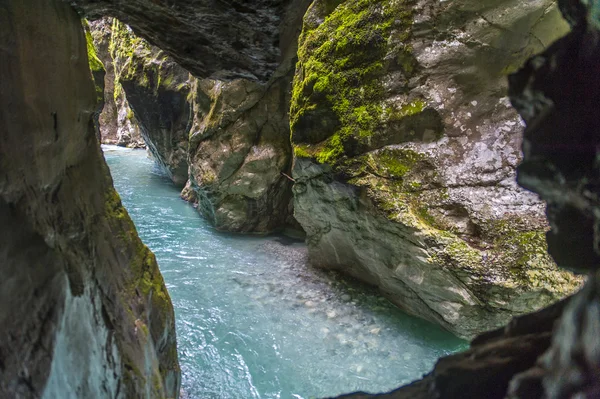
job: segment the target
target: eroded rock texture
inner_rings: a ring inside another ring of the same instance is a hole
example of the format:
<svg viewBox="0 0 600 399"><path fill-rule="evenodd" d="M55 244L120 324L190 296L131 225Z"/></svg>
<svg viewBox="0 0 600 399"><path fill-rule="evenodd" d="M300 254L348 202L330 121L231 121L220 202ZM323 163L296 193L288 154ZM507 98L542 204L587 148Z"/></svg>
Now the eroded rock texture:
<svg viewBox="0 0 600 399"><path fill-rule="evenodd" d="M2 85L0 100L0 284L0 398L177 398L179 393L180 374L177 357L173 309L154 256L142 243L114 188L94 133L93 118L97 103L86 52L86 38L79 18L72 8L58 0L5 0L0 3L0 78Z"/></svg>
<svg viewBox="0 0 600 399"><path fill-rule="evenodd" d="M519 168L519 182L538 193L548 204L548 216L552 229L548 234L549 249L560 266L591 272L585 287L571 298L543 311L514 320L504 329L484 335L474 340L470 352L441 359L434 371L422 380L389 394L377 396L383 398L557 398L600 398L600 279L597 261L599 254L599 230L591 227L598 224L600 186L598 182L599 164L600 121L588 112L600 106L600 85L597 78L600 65L599 27L600 6L596 3L566 0L559 3L564 16L572 24L572 32L552 45L546 52L530 59L522 70L510 78L511 100L526 121L523 164ZM372 395L358 394L348 398L368 398Z"/></svg>
<svg viewBox="0 0 600 399"><path fill-rule="evenodd" d="M513 1L410 2L361 0L333 1L315 1L305 16L291 106L291 130L296 160L293 172L295 217L306 231L312 264L342 270L378 287L392 301L409 312L435 322L465 338L504 325L514 314L523 314L543 307L574 291L580 280L558 269L546 252L544 205L534 196L516 185L515 176L520 157L520 119L509 103L505 78L535 52L541 51L568 28L551 0Z"/></svg>
<svg viewBox="0 0 600 399"><path fill-rule="evenodd" d="M291 216L291 179L291 154L288 113L291 83L297 46L295 41L301 29L301 9L293 8L286 13L284 57L279 68L266 85L241 78L228 82L209 79L196 79L163 52L135 35L127 26L116 20L109 24L105 19L92 22L92 30L100 44L109 43L110 58L114 65L116 87L122 87L122 91L114 93L123 96L131 107L131 119L139 122L143 138L155 159L169 174L175 183L182 186L188 182L182 196L197 205L200 212L220 230L251 233L269 233L294 222Z"/></svg>
<svg viewBox="0 0 600 399"><path fill-rule="evenodd" d="M302 5L308 2L304 0L256 0L250 1L178 0L166 2L135 0L126 2L105 0L98 1L82 0L69 0L79 11L92 19L108 16L113 16L132 27L136 34L168 52L181 66L200 78L211 78L225 80L240 78L264 82L268 81L279 65L285 52L281 48L294 39L289 34L289 27L295 28L290 14L303 16Z"/></svg>
<svg viewBox="0 0 600 399"><path fill-rule="evenodd" d="M191 121L191 105L188 100L191 77L188 72L175 63L172 59L159 49L150 45L144 40L134 35L129 28L118 20L113 20L110 35L110 52L115 68L115 78L122 88L124 97L131 108L131 119L136 118L144 140L157 163L161 165L176 185L183 187L188 180L188 143L189 125Z"/></svg>
<svg viewBox="0 0 600 399"><path fill-rule="evenodd" d="M221 231L266 233L284 227L290 214L291 190L292 183L284 174L290 175L292 157L289 136L288 107L291 78L289 74L281 78L275 79L266 87L251 81L241 79L230 82L209 80L197 81L194 89L194 117L190 138L190 180L183 197L196 203L201 213Z"/></svg>
<svg viewBox="0 0 600 399"><path fill-rule="evenodd" d="M90 31L94 47L88 50L88 54L95 53L104 66L106 73L104 80L104 106L99 117L99 126L102 144L109 144L132 148L145 148L145 143L141 135L139 125L130 107L122 87L118 80L116 66L111 51L112 28L113 22L110 18L90 22Z"/></svg>

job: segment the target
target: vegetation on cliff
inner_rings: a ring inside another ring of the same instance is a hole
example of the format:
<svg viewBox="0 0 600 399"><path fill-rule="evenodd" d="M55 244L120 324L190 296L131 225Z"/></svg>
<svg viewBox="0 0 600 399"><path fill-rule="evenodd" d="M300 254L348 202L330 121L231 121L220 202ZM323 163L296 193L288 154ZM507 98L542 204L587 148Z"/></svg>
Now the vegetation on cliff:
<svg viewBox="0 0 600 399"><path fill-rule="evenodd" d="M391 67L400 67L406 76L412 74L416 66L409 45L404 44L411 35L412 19L412 7L408 1L395 1L353 0L344 2L330 2L315 1L305 17L304 29L300 38L299 59L293 86L290 115L291 134L297 156L314 157L318 162L334 164L344 156L352 156L364 151L361 147L368 147L373 135L386 136L385 125L422 112L427 105L419 98L398 107L385 102L385 90L382 78ZM390 39L399 45L393 50L395 57L388 57Z"/></svg>

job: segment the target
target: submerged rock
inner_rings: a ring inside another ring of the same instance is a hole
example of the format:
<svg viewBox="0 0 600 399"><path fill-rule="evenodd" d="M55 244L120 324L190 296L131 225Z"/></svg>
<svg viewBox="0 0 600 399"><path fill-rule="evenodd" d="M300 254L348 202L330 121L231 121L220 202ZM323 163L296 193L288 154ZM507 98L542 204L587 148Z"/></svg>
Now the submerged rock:
<svg viewBox="0 0 600 399"><path fill-rule="evenodd" d="M114 189L93 128L93 116L97 109L97 98L86 53L86 39L79 17L69 5L57 0L9 0L2 3L2 24L0 68L2 91L0 98L0 286L0 398L115 398L119 397L178 398L180 374L177 356L173 308L154 256L140 240L133 224Z"/></svg>
<svg viewBox="0 0 600 399"><path fill-rule="evenodd" d="M504 325L513 315L526 313L550 304L577 289L582 280L558 269L546 252L544 203L516 185L515 172L521 157L519 133L522 124L507 98L506 76L534 52L540 51L567 29L552 1L532 1L515 8L513 2L448 2L420 1L415 5L406 2L357 0L334 2L316 0L305 15L291 105L291 132L295 155L294 215L307 233L311 263L321 267L339 269L378 287L393 302L407 311L437 323L464 338Z"/></svg>

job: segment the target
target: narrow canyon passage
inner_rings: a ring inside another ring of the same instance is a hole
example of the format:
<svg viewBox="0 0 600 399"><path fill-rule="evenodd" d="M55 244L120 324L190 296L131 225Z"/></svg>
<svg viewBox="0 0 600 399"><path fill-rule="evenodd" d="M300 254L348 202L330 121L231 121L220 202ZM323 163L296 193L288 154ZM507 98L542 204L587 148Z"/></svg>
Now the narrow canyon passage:
<svg viewBox="0 0 600 399"><path fill-rule="evenodd" d="M438 358L466 348L468 344L432 324L406 315L370 290L329 273L307 267L305 245L280 236L252 237L217 233L199 216L195 209L179 198L178 191L157 169L144 151L104 146L104 153L111 170L115 185L143 240L156 255L174 305L176 315L179 353L182 370L182 398L303 398L332 396L355 391L384 392L416 379L430 370Z"/></svg>

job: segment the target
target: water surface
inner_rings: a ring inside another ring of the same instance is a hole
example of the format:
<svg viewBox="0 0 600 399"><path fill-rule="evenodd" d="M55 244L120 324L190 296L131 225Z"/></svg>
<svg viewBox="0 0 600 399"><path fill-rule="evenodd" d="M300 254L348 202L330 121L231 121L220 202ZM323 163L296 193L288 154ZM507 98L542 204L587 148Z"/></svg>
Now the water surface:
<svg viewBox="0 0 600 399"><path fill-rule="evenodd" d="M182 397L197 399L296 398L327 397L355 391L379 392L387 391L418 378L430 370L438 358L465 348L467 344L430 323L405 315L371 290L332 273L307 267L305 245L279 236L255 237L221 234L210 227L190 205L180 199L178 191L153 164L144 151L118 150L114 147L103 147L117 189L143 240L155 253L175 307L179 352L182 371Z"/></svg>

